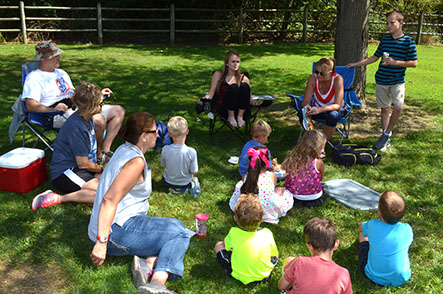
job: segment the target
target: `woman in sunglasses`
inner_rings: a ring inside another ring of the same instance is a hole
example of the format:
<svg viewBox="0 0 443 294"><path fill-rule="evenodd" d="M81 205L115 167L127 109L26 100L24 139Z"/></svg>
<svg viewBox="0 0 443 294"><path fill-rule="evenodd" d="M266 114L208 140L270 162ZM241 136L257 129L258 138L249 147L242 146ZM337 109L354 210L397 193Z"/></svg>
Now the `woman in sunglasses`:
<svg viewBox="0 0 443 294"><path fill-rule="evenodd" d="M306 115L313 118L324 119L325 123L322 130L328 140L330 139L339 120L346 115L347 111L343 98L344 94L343 79L340 75L335 72L335 59L327 57L323 57L319 61L315 63L314 69L314 73L310 75L307 85L302 103L302 108L306 110ZM300 112L298 116L302 116ZM302 121L304 117L300 117Z"/></svg>
<svg viewBox="0 0 443 294"><path fill-rule="evenodd" d="M175 293L165 288L165 282L177 280L182 277L184 268L183 259L193 232L186 229L183 223L177 219L147 216L149 205L149 198L152 192L151 179L151 169L145 159L144 154L155 145L158 134L154 117L146 112L134 113L127 119L126 126L119 134L126 142L117 149L102 174L96 195L88 229L89 237L95 245L90 256L93 263L99 266L103 264L107 255L118 256L134 256L132 267L134 281L139 293Z"/></svg>
<svg viewBox="0 0 443 294"><path fill-rule="evenodd" d="M67 119L60 130L54 143L54 150L50 166L50 175L53 186L65 195L60 195L50 190L45 191L34 198L31 207L34 211L42 207L49 207L64 202L75 202L80 203L93 204L96 191L100 175L104 168L97 163L97 142L94 127L94 122L93 115L101 113L103 104L103 93L106 93L106 89L102 91L94 84L87 83L82 81L80 86L76 88L72 100L77 110Z"/></svg>

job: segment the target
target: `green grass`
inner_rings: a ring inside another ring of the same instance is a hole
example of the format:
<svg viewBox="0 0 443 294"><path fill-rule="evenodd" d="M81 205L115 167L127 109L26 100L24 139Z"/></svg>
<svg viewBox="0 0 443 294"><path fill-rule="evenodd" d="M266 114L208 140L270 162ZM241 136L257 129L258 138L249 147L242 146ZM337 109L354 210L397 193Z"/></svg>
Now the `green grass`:
<svg viewBox="0 0 443 294"><path fill-rule="evenodd" d="M194 111L195 100L208 90L211 71L221 68L224 55L229 48L234 48L242 54L242 69L250 72L253 93L269 93L278 97L277 103L259 117L269 122L273 129L268 146L280 162L296 143L299 127L293 122L294 112L287 109L288 100L286 93L302 94L313 62L324 56L333 56L333 46L318 44L287 44L220 47L166 47L127 45L104 46L72 45L60 45L65 52L60 66L69 73L75 85L84 80L111 88L114 93L112 103L123 104L128 114L146 110L165 122L173 115L182 115L189 121L190 131L187 143L197 149L199 160L199 175L203 192L199 200L193 200L188 196L169 195L161 183L160 151L149 151L146 157L153 170L153 191L150 201L149 215L179 218L189 228L194 229L194 215L203 211L211 216L208 238L200 240L193 238L184 260L185 270L183 279L167 286L180 293L278 293L277 286L282 267L278 264L271 279L267 284L254 287L245 286L225 276L216 261L212 250L216 241L223 239L234 222L228 203L238 177L237 168L226 163L230 156L239 154L243 143L234 138L221 147L212 146L208 130L208 118L202 115L199 120ZM334 221L341 244L333 259L350 270L354 293L438 293L442 287L443 267L441 216L442 218L442 152L443 122L441 96L443 92L443 47L420 45L418 49L419 62L417 69L408 69L406 76L406 104L412 108L400 119L399 126L406 130L393 139L393 145L377 166L339 167L326 158L325 179L350 178L381 192L388 189L396 190L407 199L407 211L403 221L410 223L414 231L414 241L409 252L413 276L404 286L397 288L379 288L367 281L359 271L356 241L359 223L376 217L376 211L365 212L349 209L330 199L322 207L296 212L293 216L283 217L278 225L263 224L274 233L281 257L307 255L308 251L301 236L303 226L312 216L328 217ZM34 212L29 209L33 195L52 186L47 182L25 195L0 192L0 274L3 278L0 292L17 293L137 293L131 282L130 266L131 258L109 257L103 266L97 268L91 263L89 256L92 246L86 234L91 208L81 204L65 204ZM20 65L34 56L33 45L0 45L0 125L3 131L0 141L0 153L4 153L21 145L19 134L9 145L7 131L11 117L10 107L21 92ZM375 64L367 67L367 102L374 101L375 91L374 74L377 68ZM368 135L351 137L352 142L372 144L378 135L378 131L369 131ZM422 129L414 128L415 122L424 124ZM375 50L375 44L368 49L371 55ZM364 121L353 121L354 125L367 123ZM120 144L121 140L115 140L114 149ZM51 155L47 153L48 163Z"/></svg>

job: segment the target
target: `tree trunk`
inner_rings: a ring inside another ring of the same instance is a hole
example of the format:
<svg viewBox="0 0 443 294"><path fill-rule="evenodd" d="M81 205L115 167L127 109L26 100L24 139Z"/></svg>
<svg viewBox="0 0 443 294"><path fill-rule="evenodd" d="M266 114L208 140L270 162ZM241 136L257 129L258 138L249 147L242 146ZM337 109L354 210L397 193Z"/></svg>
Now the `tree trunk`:
<svg viewBox="0 0 443 294"><path fill-rule="evenodd" d="M370 0L337 0L337 20L335 46L335 58L338 65L345 65L349 63L359 61L368 57L368 42L369 20L369 12ZM356 90L359 97L363 100L365 99L366 73L366 67L357 67L354 83L354 87Z"/></svg>
<svg viewBox="0 0 443 294"><path fill-rule="evenodd" d="M291 16L291 11L287 11L284 13L284 17L281 29L283 31L287 30L288 26L288 22ZM285 38L287 34L286 32L282 32L279 36L279 37L277 38L281 40ZM287 9L292 9L293 4L293 0L289 0L289 2L287 6Z"/></svg>

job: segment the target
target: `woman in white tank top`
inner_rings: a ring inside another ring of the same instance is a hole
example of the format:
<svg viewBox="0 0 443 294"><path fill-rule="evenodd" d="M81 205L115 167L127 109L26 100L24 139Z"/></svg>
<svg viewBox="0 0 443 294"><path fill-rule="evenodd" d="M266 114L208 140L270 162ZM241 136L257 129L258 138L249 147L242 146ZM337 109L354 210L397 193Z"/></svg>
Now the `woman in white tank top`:
<svg viewBox="0 0 443 294"><path fill-rule="evenodd" d="M307 85L302 103L302 108L305 108L307 111L306 115L311 117L324 119L326 122L322 129L328 141L333 134L335 127L338 122L347 112L346 106L343 99L344 92L343 79L340 75L335 72L335 61L333 58L323 57L315 65L313 74L311 74L308 80Z"/></svg>

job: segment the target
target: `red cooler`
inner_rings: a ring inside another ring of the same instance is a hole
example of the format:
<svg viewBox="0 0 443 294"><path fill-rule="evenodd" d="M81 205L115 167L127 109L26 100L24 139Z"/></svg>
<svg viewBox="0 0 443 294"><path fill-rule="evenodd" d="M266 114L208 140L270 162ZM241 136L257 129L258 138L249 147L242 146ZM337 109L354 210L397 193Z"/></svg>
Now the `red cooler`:
<svg viewBox="0 0 443 294"><path fill-rule="evenodd" d="M46 164L44 151L39 149L20 147L0 156L0 190L18 193L26 193L47 180Z"/></svg>

